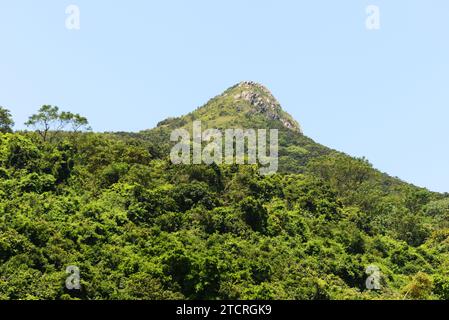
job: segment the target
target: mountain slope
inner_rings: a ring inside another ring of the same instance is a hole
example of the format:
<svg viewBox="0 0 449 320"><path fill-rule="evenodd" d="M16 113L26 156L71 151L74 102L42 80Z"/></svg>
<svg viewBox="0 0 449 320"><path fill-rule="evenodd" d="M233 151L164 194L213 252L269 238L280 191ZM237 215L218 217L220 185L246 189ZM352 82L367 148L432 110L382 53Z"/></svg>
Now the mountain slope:
<svg viewBox="0 0 449 320"><path fill-rule="evenodd" d="M156 128L138 133L61 133L45 141L35 132L0 133L0 299L411 299L449 299L449 197L410 185L376 170L364 159L356 159L316 143L302 133L299 125L285 112L265 87L251 82L243 82L231 88L188 115L162 121ZM171 131L180 128L190 129L194 120L202 120L203 128L278 128L280 140L279 173L262 177L256 165L175 165L169 160ZM68 266L77 266L80 271L81 289L71 290L65 286Z"/></svg>
<svg viewBox="0 0 449 320"><path fill-rule="evenodd" d="M210 128L223 129L279 129L279 136L280 170L286 172L301 172L308 160L319 156L329 154L332 150L316 143L311 139L303 135L299 124L287 113L283 109L267 88L254 82L245 81L234 86L212 99L203 106L188 114L177 118L169 118L159 123L157 128L142 132L142 137L152 140L162 140L160 145L162 149L161 154L168 154L172 145L168 144L170 132L176 129L183 128L191 131L193 121L201 121L203 130Z"/></svg>
<svg viewBox="0 0 449 320"><path fill-rule="evenodd" d="M316 142L304 135L299 123L293 117L283 110L280 104L267 88L260 84L250 81L245 81L231 87L209 101L205 105L186 115L175 118L169 118L158 123L156 128L141 132L140 138L158 141L158 145L161 150L156 152L160 155L168 155L173 144L168 143L170 134L175 129L184 128L191 131L193 121L201 121L203 130L210 128L223 129L234 129L238 128L247 129L279 129L279 156L280 172L289 173L299 173L304 172L305 167L311 160L321 157L332 155L352 160L367 162L363 159L355 159L335 150L326 147ZM388 175L381 174L386 184L402 183L402 181L388 177Z"/></svg>

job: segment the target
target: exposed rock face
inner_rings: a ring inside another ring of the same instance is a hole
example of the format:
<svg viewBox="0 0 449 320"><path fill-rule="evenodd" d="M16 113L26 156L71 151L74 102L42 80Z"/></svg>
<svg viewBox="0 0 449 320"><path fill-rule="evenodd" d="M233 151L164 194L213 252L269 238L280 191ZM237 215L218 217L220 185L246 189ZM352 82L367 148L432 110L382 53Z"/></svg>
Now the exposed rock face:
<svg viewBox="0 0 449 320"><path fill-rule="evenodd" d="M243 89L240 93L235 95L233 99L239 100L243 100L248 102L255 107L255 111L266 115L268 119L273 120L278 120L287 128L292 130L301 132L301 130L298 123L292 119L289 119L282 110L281 106L268 89L262 85L251 81L245 81L238 84L237 87Z"/></svg>

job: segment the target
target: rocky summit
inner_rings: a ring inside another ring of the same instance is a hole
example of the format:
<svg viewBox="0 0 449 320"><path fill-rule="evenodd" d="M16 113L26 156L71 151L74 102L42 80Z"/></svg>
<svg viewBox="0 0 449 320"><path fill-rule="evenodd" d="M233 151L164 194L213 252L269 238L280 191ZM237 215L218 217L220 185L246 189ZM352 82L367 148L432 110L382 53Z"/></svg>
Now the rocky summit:
<svg viewBox="0 0 449 320"><path fill-rule="evenodd" d="M289 115L284 112L280 104L268 89L264 86L258 83L251 81L243 81L231 89L240 91L233 96L237 103L243 101L249 103L254 108L253 112L265 115L268 119L280 121L286 128L296 131L301 132L299 124Z"/></svg>
<svg viewBox="0 0 449 320"><path fill-rule="evenodd" d="M209 128L222 128L231 126L234 128L272 128L287 129L294 132L302 134L301 128L298 122L290 115L282 109L281 105L269 90L264 86L258 83L251 81L243 81L231 87L219 95L213 98L201 107L186 115L178 118L169 118L159 123L158 127L167 127L172 128L189 126L195 120L200 120L206 123Z"/></svg>

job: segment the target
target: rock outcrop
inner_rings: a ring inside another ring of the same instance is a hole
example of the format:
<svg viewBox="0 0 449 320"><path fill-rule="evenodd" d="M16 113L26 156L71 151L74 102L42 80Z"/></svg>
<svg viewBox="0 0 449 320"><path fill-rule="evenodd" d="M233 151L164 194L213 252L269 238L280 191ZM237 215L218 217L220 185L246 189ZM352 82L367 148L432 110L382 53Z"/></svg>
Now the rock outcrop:
<svg viewBox="0 0 449 320"><path fill-rule="evenodd" d="M264 86L255 82L249 81L245 81L238 84L235 88L242 89L239 93L234 95L234 100L244 100L254 106L254 111L265 115L269 120L278 120L287 128L292 130L301 132L300 126L296 121L283 111L280 104L268 89Z"/></svg>

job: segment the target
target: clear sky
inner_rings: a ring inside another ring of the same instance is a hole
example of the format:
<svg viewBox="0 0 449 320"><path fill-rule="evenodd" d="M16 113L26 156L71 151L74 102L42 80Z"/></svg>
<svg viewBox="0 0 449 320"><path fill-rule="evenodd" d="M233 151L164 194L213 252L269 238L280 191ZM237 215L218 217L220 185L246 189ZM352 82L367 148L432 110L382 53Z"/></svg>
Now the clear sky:
<svg viewBox="0 0 449 320"><path fill-rule="evenodd" d="M28 117L45 103L86 115L95 131L136 131L153 127L164 118L188 113L228 87L243 80L253 80L266 85L280 101L284 109L299 121L307 135L321 143L355 156L366 156L376 168L405 180L436 191L449 191L449 0L361 0L357 1L315 0L304 1L292 0L166 0L162 1L136 0L123 1L89 0L56 1L52 0L0 0L0 104L12 111L19 130ZM380 30L368 31L365 25L367 5L377 5L380 10ZM72 3L80 8L80 30L67 30L65 8Z"/></svg>

